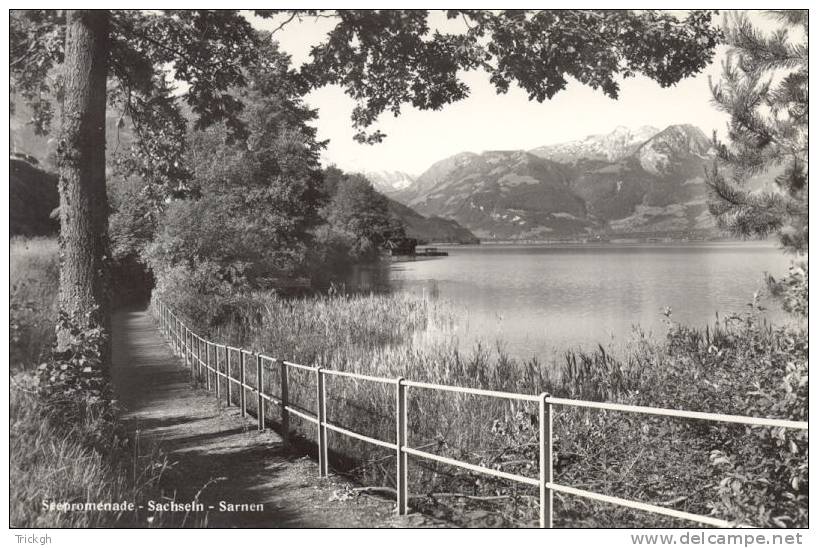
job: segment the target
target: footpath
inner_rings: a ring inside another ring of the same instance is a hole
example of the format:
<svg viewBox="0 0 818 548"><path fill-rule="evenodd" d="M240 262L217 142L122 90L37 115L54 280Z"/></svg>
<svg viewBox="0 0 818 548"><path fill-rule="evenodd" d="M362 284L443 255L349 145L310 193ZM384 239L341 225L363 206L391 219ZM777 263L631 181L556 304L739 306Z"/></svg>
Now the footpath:
<svg viewBox="0 0 818 548"><path fill-rule="evenodd" d="M297 454L285 446L280 436L272 430L258 432L252 417L242 418L238 409L219 404L213 394L192 385L188 371L170 349L148 311L130 311L117 312L113 319L113 383L123 409L123 419L138 441L140 455L159 450L168 459L169 467L162 476L161 485L165 496L178 504L198 502L200 511L180 514L187 526L264 528L424 527L440 525L417 514L399 518L394 513L394 501L364 493L345 479L331 474L329 478L319 478L317 464L304 454Z"/></svg>

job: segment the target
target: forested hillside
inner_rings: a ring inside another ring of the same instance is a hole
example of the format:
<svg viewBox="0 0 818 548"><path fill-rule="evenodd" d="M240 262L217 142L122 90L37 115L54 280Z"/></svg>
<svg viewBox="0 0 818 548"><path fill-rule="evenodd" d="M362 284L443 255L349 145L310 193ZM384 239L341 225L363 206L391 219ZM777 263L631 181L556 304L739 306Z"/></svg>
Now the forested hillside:
<svg viewBox="0 0 818 548"><path fill-rule="evenodd" d="M449 243L472 244L479 243L479 239L470 231L462 226L456 221L435 216L424 217L411 208L392 199L388 199L389 211L404 223L407 237L416 239L422 243L436 242L441 243Z"/></svg>

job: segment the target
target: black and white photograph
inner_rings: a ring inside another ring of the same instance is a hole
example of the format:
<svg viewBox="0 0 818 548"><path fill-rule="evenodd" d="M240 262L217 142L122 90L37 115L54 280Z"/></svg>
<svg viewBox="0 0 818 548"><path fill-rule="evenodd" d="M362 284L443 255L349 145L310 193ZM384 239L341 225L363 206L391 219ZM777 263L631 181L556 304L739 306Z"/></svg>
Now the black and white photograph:
<svg viewBox="0 0 818 548"><path fill-rule="evenodd" d="M69 546L316 543L358 547L377 542L370 532L322 534L319 530L407 529L404 542L456 543L415 529L459 529L462 544L594 542L600 545L801 545L817 538L809 528L808 239L808 9L733 6L723 9L598 7L320 8L223 9L186 3L176 9L90 7L8 8L9 229L8 543Z"/></svg>

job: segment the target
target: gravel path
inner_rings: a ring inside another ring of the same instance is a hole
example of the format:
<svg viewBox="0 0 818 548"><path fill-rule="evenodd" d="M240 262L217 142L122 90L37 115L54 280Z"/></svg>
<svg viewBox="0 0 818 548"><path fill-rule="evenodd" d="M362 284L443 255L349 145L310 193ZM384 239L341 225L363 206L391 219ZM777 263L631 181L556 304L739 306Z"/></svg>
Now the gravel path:
<svg viewBox="0 0 818 548"><path fill-rule="evenodd" d="M153 319L147 311L122 311L113 317L113 379L129 429L138 436L140 455L159 448L173 466L163 475L162 486L166 495L181 504L197 500L205 506L202 511L192 513L186 525L216 527L411 527L440 525L422 516L394 517L394 501L353 491L355 486L340 477L318 478L316 463L303 454L295 454L285 448L279 435L273 431L258 432L252 418L242 418L237 408L220 405L213 394L192 385L186 370L159 333ZM219 504L261 504L262 511L223 511Z"/></svg>

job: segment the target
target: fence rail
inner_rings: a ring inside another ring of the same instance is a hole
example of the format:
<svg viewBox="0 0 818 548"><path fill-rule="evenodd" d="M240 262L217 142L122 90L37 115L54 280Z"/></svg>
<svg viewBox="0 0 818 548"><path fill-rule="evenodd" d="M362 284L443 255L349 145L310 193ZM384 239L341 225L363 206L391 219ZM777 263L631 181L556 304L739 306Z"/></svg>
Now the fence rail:
<svg viewBox="0 0 818 548"><path fill-rule="evenodd" d="M225 379L227 404L232 405L232 388L235 383L239 389L239 403L242 416L247 416L247 393L256 394L258 430L265 430L265 402L281 408L281 432L286 444L289 434L289 414L294 415L316 425L319 460L319 475L326 476L329 472L327 430L396 451L397 465L396 491L397 513L402 516L408 513L408 455L539 488L539 525L545 528L553 527L553 493L557 492L615 505L719 527L735 527L743 524L593 492L553 483L553 462L552 427L554 406L568 406L726 423L735 423L753 426L807 430L808 422L699 412L558 398L545 393L534 395L470 388L372 376L299 364L243 349L207 340L194 332L163 302L158 301L159 330L168 340L171 347L191 370L195 367L199 377L205 376L207 389L211 391L211 375L215 380L216 397L221 399L219 378ZM539 475L535 478L506 472L446 457L408 446L408 388L424 389L537 403L539 407ZM337 376L395 386L396 443L381 440L358 433L331 422L326 417L325 376ZM289 387L288 372L291 368L316 374L317 409L312 411L297 407L288 397ZM280 367L280 397L264 392L264 362ZM256 387L247 383L246 374L248 357L255 358ZM233 377L231 351L239 355L239 378ZM225 371L221 370L220 364L225 364Z"/></svg>

